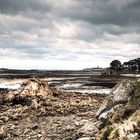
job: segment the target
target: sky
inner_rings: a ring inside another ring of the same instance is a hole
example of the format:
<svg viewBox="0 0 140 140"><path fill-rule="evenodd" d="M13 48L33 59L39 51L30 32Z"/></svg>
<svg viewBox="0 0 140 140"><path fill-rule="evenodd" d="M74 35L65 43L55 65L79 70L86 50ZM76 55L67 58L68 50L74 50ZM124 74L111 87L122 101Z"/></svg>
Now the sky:
<svg viewBox="0 0 140 140"><path fill-rule="evenodd" d="M64 69L74 70L99 66L102 67L107 67L113 59L119 59L122 63L129 60L140 57L140 0L66 0L0 0L0 67L3 68L32 69L53 69L57 70Z"/></svg>

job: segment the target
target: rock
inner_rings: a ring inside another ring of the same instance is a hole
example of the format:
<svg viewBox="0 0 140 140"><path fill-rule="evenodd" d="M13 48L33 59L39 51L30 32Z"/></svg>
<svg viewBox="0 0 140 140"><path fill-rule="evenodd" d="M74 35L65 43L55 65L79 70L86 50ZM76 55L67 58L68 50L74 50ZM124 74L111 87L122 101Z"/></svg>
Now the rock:
<svg viewBox="0 0 140 140"><path fill-rule="evenodd" d="M33 98L32 103L31 105L33 109L38 109L36 108L40 107L40 105L35 98L34 100Z"/></svg>
<svg viewBox="0 0 140 140"><path fill-rule="evenodd" d="M96 133L98 132L98 127L97 129L96 123L92 122L86 122L79 130L78 128L77 134L81 135L82 133L82 136L92 136Z"/></svg>
<svg viewBox="0 0 140 140"><path fill-rule="evenodd" d="M40 138L42 137L42 134L37 134L37 137Z"/></svg>
<svg viewBox="0 0 140 140"><path fill-rule="evenodd" d="M7 122L9 119L9 117L5 116L1 116L0 119L2 122Z"/></svg>
<svg viewBox="0 0 140 140"><path fill-rule="evenodd" d="M39 128L38 124L34 124L31 126L32 130L35 130Z"/></svg>
<svg viewBox="0 0 140 140"><path fill-rule="evenodd" d="M0 140L4 140L6 137L6 132L1 132L0 130Z"/></svg>
<svg viewBox="0 0 140 140"><path fill-rule="evenodd" d="M60 96L59 95L59 92L55 92L57 91L53 92L53 96L56 97Z"/></svg>
<svg viewBox="0 0 140 140"><path fill-rule="evenodd" d="M132 82L128 80L123 80L123 81L118 83L112 90L109 95L107 99L100 108L97 112L96 114L96 118L99 120L105 120L105 122L108 118L108 115L112 113L110 112L114 112L115 108L117 108L121 106L127 102L133 90Z"/></svg>
<svg viewBox="0 0 140 140"><path fill-rule="evenodd" d="M33 78L31 79L25 83L23 85L19 91L19 98L25 101L26 103L26 104L30 105L35 109L39 108L42 104L43 106L42 101L43 103L46 99L47 98L50 96L52 96L52 91L49 89L48 84L47 82L38 78Z"/></svg>
<svg viewBox="0 0 140 140"><path fill-rule="evenodd" d="M5 102L11 102L15 97L14 93L10 91L8 94L7 93L4 99Z"/></svg>
<svg viewBox="0 0 140 140"><path fill-rule="evenodd" d="M19 119L18 114L14 114L11 118L13 119L11 120L17 121Z"/></svg>
<svg viewBox="0 0 140 140"><path fill-rule="evenodd" d="M75 129L75 126L73 125L68 125L65 127L65 131L71 131Z"/></svg>
<svg viewBox="0 0 140 140"><path fill-rule="evenodd" d="M48 84L47 82L38 78L34 78L30 79L21 85L21 88L19 88L15 91L7 91L7 93L3 94L4 93L0 93L0 104L9 103L13 103L11 104L16 105L18 104L31 106L36 109L42 105L42 102L46 100L46 98L47 98L53 95L52 91L49 89Z"/></svg>
<svg viewBox="0 0 140 140"><path fill-rule="evenodd" d="M86 119L75 122L75 125L78 126L82 126L86 124L87 123L89 123L89 120L84 120Z"/></svg>
<svg viewBox="0 0 140 140"><path fill-rule="evenodd" d="M116 110L120 108L121 107L123 106L120 104L118 105L117 105L113 107L108 111L105 112L100 115L98 119L102 122L105 123L109 120L107 119L110 119Z"/></svg>
<svg viewBox="0 0 140 140"><path fill-rule="evenodd" d="M48 83L47 82L42 80L38 78L33 78L31 79L25 83L23 85L22 90L20 94L22 96L27 96L27 95L32 97L33 96L37 96L42 98L46 98L47 96L51 94L51 92L48 86Z"/></svg>

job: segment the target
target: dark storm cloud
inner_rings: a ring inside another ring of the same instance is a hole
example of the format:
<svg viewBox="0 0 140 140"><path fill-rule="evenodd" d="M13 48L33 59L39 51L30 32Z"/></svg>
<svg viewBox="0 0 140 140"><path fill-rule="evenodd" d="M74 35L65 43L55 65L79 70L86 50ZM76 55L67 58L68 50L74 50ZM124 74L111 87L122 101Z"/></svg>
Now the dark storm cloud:
<svg viewBox="0 0 140 140"><path fill-rule="evenodd" d="M74 4L67 8L64 8L62 11L60 10L61 11L56 13L60 15L60 16L70 18L76 20L82 20L88 22L89 22L92 24L111 24L123 26L133 24L139 24L140 22L140 17L139 15L140 11L139 4L139 0L123 0L118 2L118 0L87 0L89 1L83 0L76 0Z"/></svg>
<svg viewBox="0 0 140 140"><path fill-rule="evenodd" d="M26 12L24 13L31 11L38 12L42 12L40 13L45 12L50 10L50 8L49 3L45 0L0 0L0 12L4 14L13 14L17 15L15 14L20 14L20 12Z"/></svg>
<svg viewBox="0 0 140 140"><path fill-rule="evenodd" d="M127 5L127 8L134 9L139 9L140 5L140 1L139 0L135 0L133 1Z"/></svg>
<svg viewBox="0 0 140 140"><path fill-rule="evenodd" d="M118 0L70 0L72 1L67 0L66 1L69 1L70 4L62 6L61 7L61 2L63 3L64 1L60 1L52 0L52 2L49 0L28 0L24 1L18 0L0 0L0 12L4 14L12 14L16 15L19 14L28 15L36 13L38 14L38 17L50 12L56 19L61 16L63 18L69 18L75 20L82 20L88 22L92 24L111 24L123 26L131 24L139 24L140 22L140 15L139 17L140 9L140 1L138 0L123 0L118 2Z"/></svg>

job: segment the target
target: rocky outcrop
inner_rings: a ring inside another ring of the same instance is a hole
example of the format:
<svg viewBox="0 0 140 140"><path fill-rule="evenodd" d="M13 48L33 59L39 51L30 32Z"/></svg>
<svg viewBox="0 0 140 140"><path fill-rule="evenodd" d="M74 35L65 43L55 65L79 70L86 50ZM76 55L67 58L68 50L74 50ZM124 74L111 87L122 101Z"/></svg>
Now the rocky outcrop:
<svg viewBox="0 0 140 140"><path fill-rule="evenodd" d="M104 139L111 140L115 139L122 140L122 139L129 140L136 140L140 139L140 102L139 104L140 98L140 82L137 81L132 83L130 81L126 80L124 81L123 81L116 86L110 94L111 94L102 106L97 113L98 120L104 124L100 129L100 130L96 135L96 139L99 140L106 140ZM120 107L120 103L122 107ZM115 107L117 108L115 111ZM114 95L114 97L111 96ZM116 87L116 91L115 89ZM118 98L117 96L118 94ZM112 102L112 106L111 104Z"/></svg>
<svg viewBox="0 0 140 140"><path fill-rule="evenodd" d="M96 118L99 120L104 122L104 121L106 122L109 118L113 112L125 104L128 100L133 90L133 86L131 81L127 80L122 80L124 81L120 82L113 88L105 102L103 104L97 112L96 114Z"/></svg>
<svg viewBox="0 0 140 140"><path fill-rule="evenodd" d="M0 95L1 97L1 101L2 99L1 103L9 103L27 105L31 105L36 108L39 106L40 106L40 101L42 101L46 99L48 97L52 95L52 91L49 89L48 84L47 82L42 80L38 78L33 78L31 79L30 79L26 82L21 85L21 88L17 89L19 90L13 91L9 91L8 93L2 94Z"/></svg>
<svg viewBox="0 0 140 140"><path fill-rule="evenodd" d="M45 81L38 78L33 78L31 79L22 85L21 89L18 89L20 90L16 92L20 92L20 96L27 96L27 95L32 97L35 96L39 96L43 98L45 98L50 95L51 95L51 92L48 86L48 83Z"/></svg>
<svg viewBox="0 0 140 140"><path fill-rule="evenodd" d="M84 138L82 139L87 138L93 139L93 135L97 133L98 132L98 128L96 127L97 123L97 122L94 121L96 120L81 120L79 123L81 126L77 131L76 135L81 138L77 140L82 140L80 139Z"/></svg>

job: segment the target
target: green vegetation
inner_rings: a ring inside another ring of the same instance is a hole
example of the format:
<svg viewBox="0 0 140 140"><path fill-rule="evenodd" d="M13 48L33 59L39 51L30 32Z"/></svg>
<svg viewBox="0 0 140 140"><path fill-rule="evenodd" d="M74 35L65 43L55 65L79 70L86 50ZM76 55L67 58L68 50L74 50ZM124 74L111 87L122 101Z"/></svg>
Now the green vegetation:
<svg viewBox="0 0 140 140"><path fill-rule="evenodd" d="M140 58L136 58L138 59L134 59L127 62L124 62L122 65L121 62L118 60L113 60L110 64L110 70L113 70L115 72L121 72L132 73L130 72L135 73L139 73L140 71Z"/></svg>
<svg viewBox="0 0 140 140"><path fill-rule="evenodd" d="M113 60L110 64L111 69L115 71L116 72L120 71L121 66L121 62L118 60Z"/></svg>

